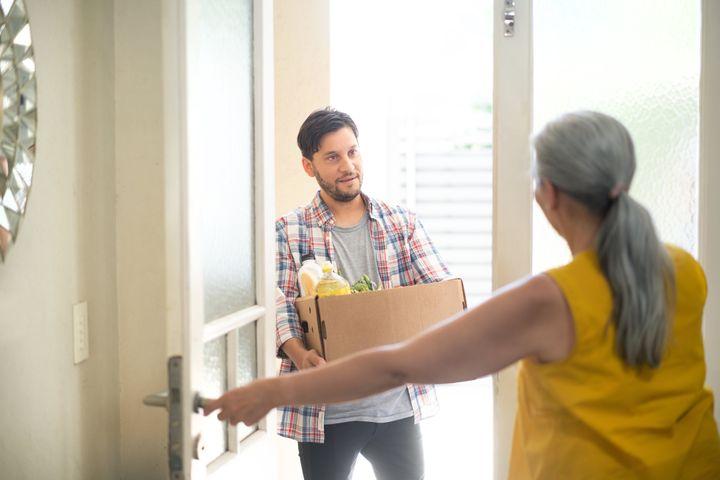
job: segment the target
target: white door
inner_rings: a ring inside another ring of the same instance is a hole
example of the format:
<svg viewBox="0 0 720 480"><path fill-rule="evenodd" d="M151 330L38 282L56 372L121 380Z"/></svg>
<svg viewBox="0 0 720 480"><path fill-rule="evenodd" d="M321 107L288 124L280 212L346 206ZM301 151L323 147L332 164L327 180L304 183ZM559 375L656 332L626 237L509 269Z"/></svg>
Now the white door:
<svg viewBox="0 0 720 480"><path fill-rule="evenodd" d="M170 315L169 350L182 353L169 359L169 433L168 450L170 479L274 478L274 413L253 427L234 426L194 411L196 396L213 397L255 378L275 375L274 348L274 215L272 47L272 2L257 0L168 0L163 4L165 78L164 95L166 124L165 143L167 158L177 158L177 168L170 162L167 193L168 211L174 211L165 226L165 236L178 242L168 253L169 305L179 305L177 315Z"/></svg>
<svg viewBox="0 0 720 480"><path fill-rule="evenodd" d="M718 156L718 142L701 135L717 129L719 105L712 103L708 77L718 78L717 47L708 28L716 28L719 10L713 2L627 1L581 2L574 0L495 0L495 130L494 288L525 275L567 262L570 257L566 247L532 205L529 136L536 129L563 112L581 109L601 110L619 118L633 134L639 164L631 192L651 210L662 239L692 251L704 263L710 284L710 297L706 317L706 347L709 371L708 383L718 389L717 368L712 362L719 354L717 307L719 273L717 254L709 249L718 242L717 215L711 205L718 205L717 193L708 188L719 180L717 170L709 160ZM495 479L506 478L516 403L514 367L495 377ZM705 82L701 93L701 67Z"/></svg>

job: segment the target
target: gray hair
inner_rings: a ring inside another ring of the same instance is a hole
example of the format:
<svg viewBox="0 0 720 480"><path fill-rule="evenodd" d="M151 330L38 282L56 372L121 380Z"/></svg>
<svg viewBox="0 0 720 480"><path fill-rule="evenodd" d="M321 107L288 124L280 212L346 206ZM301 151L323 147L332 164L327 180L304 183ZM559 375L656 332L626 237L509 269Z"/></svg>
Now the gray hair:
<svg viewBox="0 0 720 480"><path fill-rule="evenodd" d="M612 319L616 327L616 349L621 358L632 367L658 367L663 355L675 298L675 273L669 255L659 240L650 213L627 193L634 174L636 165L633 142L627 129L616 119L598 112L583 111L566 114L549 123L533 140L535 152L535 173L538 178L547 180L559 189L577 200L592 212L604 218L595 241L600 266L609 283L613 297Z"/></svg>

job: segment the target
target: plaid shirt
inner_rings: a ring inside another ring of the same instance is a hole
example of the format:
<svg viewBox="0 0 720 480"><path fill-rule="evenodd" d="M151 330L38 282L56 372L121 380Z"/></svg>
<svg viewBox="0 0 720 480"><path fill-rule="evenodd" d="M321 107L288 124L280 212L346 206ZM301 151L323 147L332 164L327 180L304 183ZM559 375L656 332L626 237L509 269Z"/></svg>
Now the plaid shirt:
<svg viewBox="0 0 720 480"><path fill-rule="evenodd" d="M280 375L295 371L295 366L280 347L291 338L303 339L303 332L293 303L299 295L297 274L302 255L312 252L318 262L334 260L332 233L335 223L333 215L318 192L312 203L276 220L277 251L276 256L277 283L284 296L279 296L277 302L276 335L277 356L281 359ZM392 207L363 195L368 210L370 234L383 289L439 281L451 275L431 242L421 223L414 214L400 207ZM282 406L278 431L280 435L302 442L324 443L324 405ZM434 387L430 385L407 385L416 422L435 413L438 405Z"/></svg>

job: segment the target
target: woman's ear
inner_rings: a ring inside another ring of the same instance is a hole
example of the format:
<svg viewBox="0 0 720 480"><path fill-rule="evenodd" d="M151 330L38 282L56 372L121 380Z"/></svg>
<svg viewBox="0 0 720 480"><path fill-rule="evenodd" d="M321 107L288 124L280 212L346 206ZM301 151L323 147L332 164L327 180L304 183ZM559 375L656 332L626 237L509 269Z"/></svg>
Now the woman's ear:
<svg viewBox="0 0 720 480"><path fill-rule="evenodd" d="M545 190L546 203L547 207L551 210L557 210L559 203L560 190L552 183L546 179L542 179L543 187Z"/></svg>

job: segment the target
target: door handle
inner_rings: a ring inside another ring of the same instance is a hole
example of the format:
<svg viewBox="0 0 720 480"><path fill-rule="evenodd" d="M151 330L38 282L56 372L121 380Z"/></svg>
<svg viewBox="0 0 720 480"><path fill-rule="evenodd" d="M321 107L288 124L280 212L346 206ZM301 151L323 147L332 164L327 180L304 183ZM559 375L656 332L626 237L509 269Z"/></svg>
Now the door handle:
<svg viewBox="0 0 720 480"><path fill-rule="evenodd" d="M158 407L163 407L168 409L168 391L164 391L159 393L148 395L143 398L143 404L147 406Z"/></svg>
<svg viewBox="0 0 720 480"><path fill-rule="evenodd" d="M168 413L168 463L171 480L181 480L185 478L183 456L183 431L182 372L182 356L173 356L168 359L167 369L168 375L168 390L158 393L145 396L142 401L146 406L159 407L164 407Z"/></svg>
<svg viewBox="0 0 720 480"><path fill-rule="evenodd" d="M148 395L143 398L143 403L147 406L169 408L169 397L167 391L163 391L155 394ZM196 393L193 400L193 413L199 413L200 409L204 409L209 400L208 398L203 397L198 393Z"/></svg>
<svg viewBox="0 0 720 480"><path fill-rule="evenodd" d="M168 390L145 396L142 403L148 406L165 408L169 413L168 430L168 458L171 480L181 480L185 478L183 471L183 444L182 446L184 409L183 403L182 356L173 356L168 359ZM206 449L205 442L203 442L201 436L197 435L193 440L193 455L194 459L200 459ZM196 392L191 405L193 412L198 413L200 409L205 407L209 400Z"/></svg>
<svg viewBox="0 0 720 480"><path fill-rule="evenodd" d="M204 397L203 397L198 393L196 393L194 397L193 404L193 410L195 413L199 413L199 410L202 409L204 410L206 406L209 401L210 400Z"/></svg>

